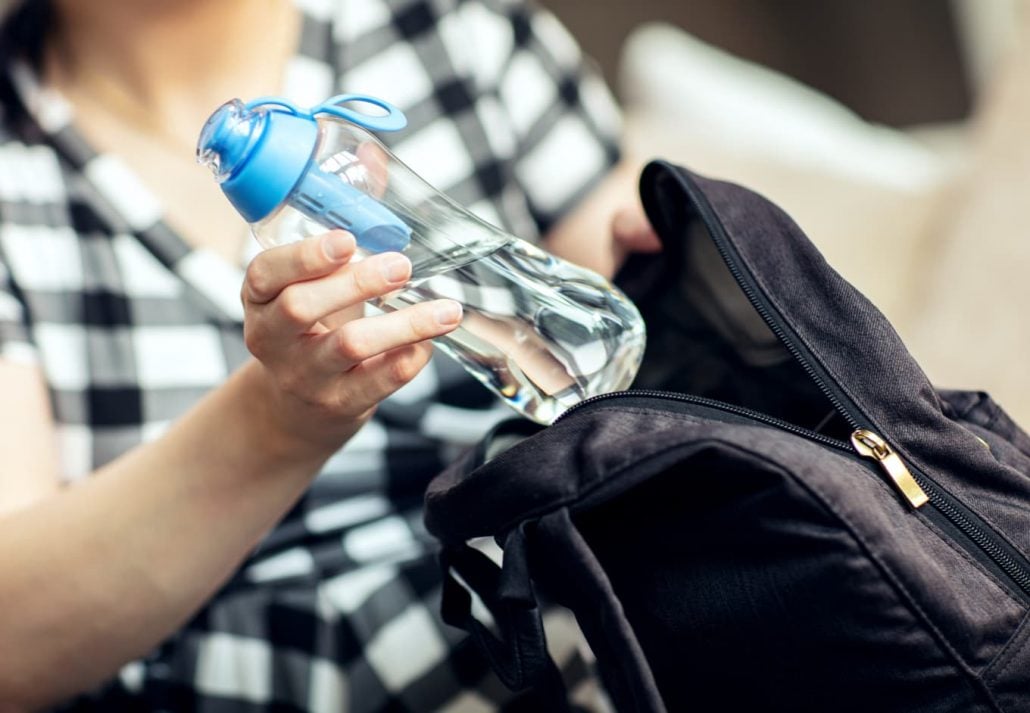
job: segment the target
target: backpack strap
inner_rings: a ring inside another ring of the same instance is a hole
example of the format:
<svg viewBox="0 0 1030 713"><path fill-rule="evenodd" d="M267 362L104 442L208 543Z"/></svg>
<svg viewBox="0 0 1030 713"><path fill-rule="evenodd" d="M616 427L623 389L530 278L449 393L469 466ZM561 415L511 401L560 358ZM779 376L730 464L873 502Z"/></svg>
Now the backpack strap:
<svg viewBox="0 0 1030 713"><path fill-rule="evenodd" d="M468 632L486 657L502 682L513 691L532 690L543 699L540 704L554 713L570 713L562 675L548 653L540 608L534 592L525 558L525 536L522 527L511 533L505 542L503 567L499 567L483 553L465 544L446 547L440 555L444 576L441 608L442 618L448 624ZM455 574L461 577L468 586L479 595L494 619L501 634L500 638L472 614L472 596L458 580Z"/></svg>
<svg viewBox="0 0 1030 713"><path fill-rule="evenodd" d="M534 576L547 594L576 613L577 620L596 657L599 671L616 709L622 713L666 713L665 706L642 648L602 566L572 520L566 507L546 515L539 520L530 540L530 555L534 564ZM541 551L541 556L533 557L534 551Z"/></svg>
<svg viewBox="0 0 1030 713"><path fill-rule="evenodd" d="M667 713L643 651L603 568L572 521L565 507L512 531L505 540L503 567L498 567L487 555L465 544L445 547L440 559L445 573L441 608L444 621L470 634L504 684L514 691L533 689L541 695L547 711L569 712L567 696L560 672L548 653L539 604L529 574L529 557L534 561L534 577L556 602L572 609L597 659L598 668L616 709L622 713ZM496 622L500 638L472 614L472 597L456 576L479 595Z"/></svg>

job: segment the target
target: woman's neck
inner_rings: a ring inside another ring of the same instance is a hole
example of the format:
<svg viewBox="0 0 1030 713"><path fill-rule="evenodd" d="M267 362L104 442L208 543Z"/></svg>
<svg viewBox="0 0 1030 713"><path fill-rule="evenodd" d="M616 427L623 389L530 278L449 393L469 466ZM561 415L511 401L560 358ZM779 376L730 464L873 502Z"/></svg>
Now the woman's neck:
<svg viewBox="0 0 1030 713"><path fill-rule="evenodd" d="M46 78L77 100L91 101L113 112L142 112L160 117L167 126L195 126L215 107L232 96L246 97L278 91L285 61L294 50L299 33L299 15L288 0L92 0L54 0L57 17L55 28L48 39L45 63Z"/></svg>
<svg viewBox="0 0 1030 713"><path fill-rule="evenodd" d="M164 219L192 245L213 250L235 264L247 233L245 223L217 189L208 171L193 159L197 133L212 111L228 99L280 93L286 63L296 49L301 17L290 0L53 0L58 20L47 40L44 53L43 82L61 92L74 106L76 127L98 151L119 155L164 204Z"/></svg>

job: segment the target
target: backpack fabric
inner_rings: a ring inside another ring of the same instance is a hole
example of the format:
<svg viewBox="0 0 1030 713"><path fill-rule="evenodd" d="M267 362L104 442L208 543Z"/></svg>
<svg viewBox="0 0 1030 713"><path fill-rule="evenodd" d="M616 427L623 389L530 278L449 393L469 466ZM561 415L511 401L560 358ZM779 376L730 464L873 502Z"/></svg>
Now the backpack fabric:
<svg viewBox="0 0 1030 713"><path fill-rule="evenodd" d="M504 681L513 688L538 688L542 710L567 710L560 679L547 653L539 601L550 600L572 609L591 648L606 689L619 713L708 710L1030 712L1030 440L985 393L935 391L882 314L829 266L793 221L768 201L739 186L700 177L666 162L653 162L640 177L643 204L664 245L663 254L633 257L618 280L640 308L649 329L648 351L635 389L582 402L545 429L511 421L433 481L426 495L426 524L443 545L445 619L472 632ZM467 542L492 536L504 551L500 568ZM472 617L470 588L493 615L490 623Z"/></svg>

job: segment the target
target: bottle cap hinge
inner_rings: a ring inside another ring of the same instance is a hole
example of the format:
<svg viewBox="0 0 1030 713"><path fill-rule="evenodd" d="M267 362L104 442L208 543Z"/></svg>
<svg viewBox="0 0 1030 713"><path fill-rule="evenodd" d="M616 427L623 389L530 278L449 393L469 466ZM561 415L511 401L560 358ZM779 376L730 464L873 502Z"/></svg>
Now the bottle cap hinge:
<svg viewBox="0 0 1030 713"><path fill-rule="evenodd" d="M864 429L858 429L851 436L851 443L859 455L875 460L889 477L893 483L913 508L919 508L928 502L929 498L901 459L886 442L877 434Z"/></svg>

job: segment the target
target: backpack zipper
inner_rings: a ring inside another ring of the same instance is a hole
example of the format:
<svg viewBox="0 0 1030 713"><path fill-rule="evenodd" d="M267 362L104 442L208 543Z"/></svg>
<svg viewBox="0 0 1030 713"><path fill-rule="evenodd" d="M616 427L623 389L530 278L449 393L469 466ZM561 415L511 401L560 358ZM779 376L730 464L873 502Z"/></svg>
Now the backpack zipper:
<svg viewBox="0 0 1030 713"><path fill-rule="evenodd" d="M845 442L752 409L698 396L658 390L632 390L598 395L578 403L559 416L553 423L561 421L572 413L597 402L622 398L645 397L683 402L723 411L774 427L845 452L852 456L856 454L877 462L880 467L913 508L917 509L929 502L929 497L916 480L901 458L877 433L864 429L858 429L852 433L850 446Z"/></svg>
<svg viewBox="0 0 1030 713"><path fill-rule="evenodd" d="M996 575L1013 585L1012 593L1030 606L1030 576L1019 560L1019 553L993 539L984 526L977 525L979 518L949 496L943 494L911 471L882 438L867 429L858 429L852 435L852 445L842 441L751 409L699 396L658 390L630 390L593 396L570 407L551 424L556 424L576 412L621 399L644 398L669 400L718 410L782 430L832 448L852 457L860 456L877 462L898 489L916 510L929 502L932 508L922 510L928 518L963 544L967 552ZM866 448L874 452L863 454Z"/></svg>
<svg viewBox="0 0 1030 713"><path fill-rule="evenodd" d="M852 448L843 441L791 423L756 410L705 397L682 393L659 390L634 389L625 391L613 392L592 396L574 405L561 414L552 424L556 424L574 413L599 402L628 398L655 398L690 404L718 410L771 426L854 455Z"/></svg>
<svg viewBox="0 0 1030 713"><path fill-rule="evenodd" d="M927 474L917 469L906 467L902 459L895 454L897 463L901 465L924 495L931 508L925 510L927 517L944 530L952 533L969 554L993 571L1003 573L1006 579L1015 585L1025 604L1030 604L1030 564L1023 555L999 535L985 522ZM859 431L875 434L880 431L873 425L864 428L853 414L860 414L867 423L871 421L849 397L843 394L799 344L800 339L792 338L789 327L773 316L773 310L754 284L754 278L741 268L739 255L705 200L697 203L716 247L735 280L760 316L853 429L853 440ZM914 492L911 487L900 488L887 462L874 456L906 497L905 491ZM922 498L908 501L915 507ZM886 440L881 438L885 446L893 452Z"/></svg>
<svg viewBox="0 0 1030 713"><path fill-rule="evenodd" d="M909 502L912 507L917 509L928 502L929 498L900 457L877 433L864 429L858 429L851 434L851 443L856 452L861 456L875 460L889 477L896 487Z"/></svg>
<svg viewBox="0 0 1030 713"><path fill-rule="evenodd" d="M911 507L918 510L942 530L948 533L978 562L1015 587L1014 592L1026 605L1030 605L1030 564L1024 556L930 476L920 470L908 467L860 409L824 372L793 332L778 316L756 285L753 276L742 268L739 254L724 232L723 227L704 198L696 195L695 205L722 259L737 284L768 327L852 429L852 448L843 442L752 410L701 397L687 397L694 403L714 407L771 425L821 443L875 460ZM580 407L617 394L607 394L588 399L566 411L556 422ZM626 394L670 396L665 392L620 392ZM861 416L867 425L860 423L856 415ZM928 502L931 508L922 508Z"/></svg>

